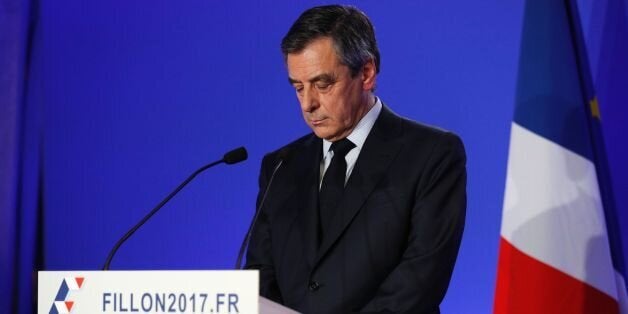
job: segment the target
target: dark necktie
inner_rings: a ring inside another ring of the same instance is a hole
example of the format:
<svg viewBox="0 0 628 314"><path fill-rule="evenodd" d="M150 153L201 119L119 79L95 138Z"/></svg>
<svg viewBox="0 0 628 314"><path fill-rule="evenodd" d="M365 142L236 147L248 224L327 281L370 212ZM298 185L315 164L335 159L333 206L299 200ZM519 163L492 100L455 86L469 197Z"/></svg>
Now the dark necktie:
<svg viewBox="0 0 628 314"><path fill-rule="evenodd" d="M324 175L319 194L319 209L322 233L323 237L329 229L338 204L343 195L347 165L345 157L348 152L356 145L346 138L332 143L330 150L334 152L331 162Z"/></svg>

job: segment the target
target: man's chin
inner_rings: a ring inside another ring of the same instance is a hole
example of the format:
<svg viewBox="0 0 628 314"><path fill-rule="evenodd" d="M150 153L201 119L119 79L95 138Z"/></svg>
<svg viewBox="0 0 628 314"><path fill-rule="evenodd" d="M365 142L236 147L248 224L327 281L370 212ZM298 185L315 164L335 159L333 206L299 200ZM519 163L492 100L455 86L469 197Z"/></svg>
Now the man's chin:
<svg viewBox="0 0 628 314"><path fill-rule="evenodd" d="M319 138L326 140L330 142L334 142L341 139L340 137L333 135L325 134L327 135L319 135L315 133Z"/></svg>
<svg viewBox="0 0 628 314"><path fill-rule="evenodd" d="M321 126L314 126L310 125L310 127L315 135L320 138L323 139L330 137L331 133L326 130L327 129Z"/></svg>
<svg viewBox="0 0 628 314"><path fill-rule="evenodd" d="M326 135L319 132L314 132L315 135L319 138L323 139L327 139L328 135L327 137Z"/></svg>
<svg viewBox="0 0 628 314"><path fill-rule="evenodd" d="M319 138L324 139L329 141L333 141L334 137L328 133L316 132L313 133Z"/></svg>
<svg viewBox="0 0 628 314"><path fill-rule="evenodd" d="M332 142L337 140L341 138L337 131L336 132L328 127L322 126L310 126L314 134L319 138L327 140Z"/></svg>

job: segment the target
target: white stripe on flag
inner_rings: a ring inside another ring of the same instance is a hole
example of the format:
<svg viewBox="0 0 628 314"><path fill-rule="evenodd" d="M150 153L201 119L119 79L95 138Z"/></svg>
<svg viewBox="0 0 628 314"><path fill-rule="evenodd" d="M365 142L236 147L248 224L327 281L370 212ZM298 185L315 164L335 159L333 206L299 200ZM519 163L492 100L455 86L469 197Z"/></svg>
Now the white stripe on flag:
<svg viewBox="0 0 628 314"><path fill-rule="evenodd" d="M619 313L624 314L628 314L628 293L626 287L626 283L623 277L620 272L615 272L617 285L617 291L619 307L620 310Z"/></svg>
<svg viewBox="0 0 628 314"><path fill-rule="evenodd" d="M594 164L589 160L512 122L506 189L501 235L521 251L575 278L587 283L617 300L616 285Z"/></svg>

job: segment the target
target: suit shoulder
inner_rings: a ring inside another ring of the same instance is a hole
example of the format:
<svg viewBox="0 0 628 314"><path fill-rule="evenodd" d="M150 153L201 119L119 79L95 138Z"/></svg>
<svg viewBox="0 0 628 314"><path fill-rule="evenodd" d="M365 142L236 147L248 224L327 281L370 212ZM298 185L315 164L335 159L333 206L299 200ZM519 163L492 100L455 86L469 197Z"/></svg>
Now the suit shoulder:
<svg viewBox="0 0 628 314"><path fill-rule="evenodd" d="M465 148L461 137L452 131L439 127L419 122L403 117L399 117L402 121L404 135L410 142L421 143L424 148L429 147L431 151L437 150L444 153L449 152L464 158L466 158Z"/></svg>
<svg viewBox="0 0 628 314"><path fill-rule="evenodd" d="M403 122L404 127L405 131L411 136L416 136L428 138L437 141L456 142L462 146L462 140L459 135L449 130L440 127L427 124L415 121L405 117L399 117Z"/></svg>
<svg viewBox="0 0 628 314"><path fill-rule="evenodd" d="M409 118L400 115L396 113L388 107L384 106L378 119L381 130L389 136L400 136L419 139L423 142L429 142L441 140L457 141L461 143L460 137L456 134L448 130L431 125L415 121Z"/></svg>
<svg viewBox="0 0 628 314"><path fill-rule="evenodd" d="M451 131L445 129L440 127L420 122L418 122L408 118L399 116L403 123L405 130L412 133L419 134L426 136L440 137L447 134L454 136L458 136Z"/></svg>
<svg viewBox="0 0 628 314"><path fill-rule="evenodd" d="M296 150L312 142L316 137L313 133L309 133L275 150L268 153L264 155L263 161L269 161L276 162L281 154L285 154Z"/></svg>

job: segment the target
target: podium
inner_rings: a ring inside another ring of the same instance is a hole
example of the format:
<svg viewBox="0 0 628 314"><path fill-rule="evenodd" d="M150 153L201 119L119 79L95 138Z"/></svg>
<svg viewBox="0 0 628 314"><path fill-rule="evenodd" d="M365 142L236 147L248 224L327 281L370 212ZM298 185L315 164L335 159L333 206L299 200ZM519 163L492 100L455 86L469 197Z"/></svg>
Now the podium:
<svg viewBox="0 0 628 314"><path fill-rule="evenodd" d="M37 314L90 313L163 313L254 314L289 314L298 312L259 296L259 275L257 270L193 271L38 271L38 297Z"/></svg>

